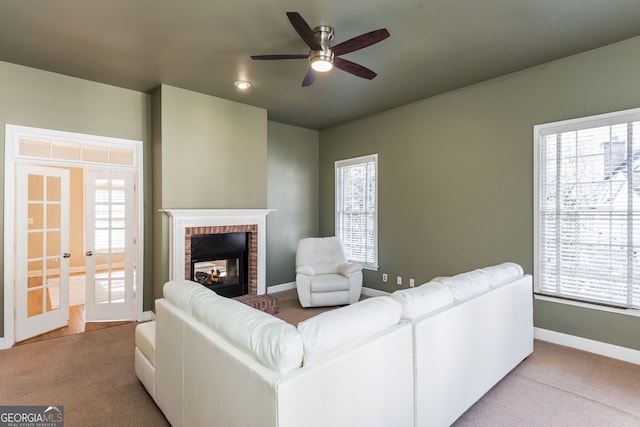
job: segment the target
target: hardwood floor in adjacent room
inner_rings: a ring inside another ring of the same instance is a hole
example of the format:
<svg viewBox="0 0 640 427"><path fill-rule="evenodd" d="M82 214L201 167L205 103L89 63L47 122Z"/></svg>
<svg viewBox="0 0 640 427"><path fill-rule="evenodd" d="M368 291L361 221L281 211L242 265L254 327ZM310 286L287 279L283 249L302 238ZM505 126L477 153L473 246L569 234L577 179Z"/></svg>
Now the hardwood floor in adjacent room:
<svg viewBox="0 0 640 427"><path fill-rule="evenodd" d="M85 309L85 305L78 305L69 307L69 322L67 326L21 341L16 343L16 345L20 345L74 334L92 331L111 327L121 325L128 323L133 323L133 321L96 322L86 322Z"/></svg>

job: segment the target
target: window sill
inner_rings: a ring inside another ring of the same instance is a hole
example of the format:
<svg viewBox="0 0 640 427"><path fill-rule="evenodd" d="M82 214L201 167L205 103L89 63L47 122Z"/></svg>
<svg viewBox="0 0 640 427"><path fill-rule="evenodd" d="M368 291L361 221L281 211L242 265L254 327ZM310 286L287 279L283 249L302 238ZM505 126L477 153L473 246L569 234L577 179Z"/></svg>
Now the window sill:
<svg viewBox="0 0 640 427"><path fill-rule="evenodd" d="M564 299L562 298L556 298L551 296L534 294L534 299L537 300L551 302L559 304L563 304L568 305L613 313L618 314L636 317L640 317L640 310L634 309L627 309L611 307L595 304Z"/></svg>

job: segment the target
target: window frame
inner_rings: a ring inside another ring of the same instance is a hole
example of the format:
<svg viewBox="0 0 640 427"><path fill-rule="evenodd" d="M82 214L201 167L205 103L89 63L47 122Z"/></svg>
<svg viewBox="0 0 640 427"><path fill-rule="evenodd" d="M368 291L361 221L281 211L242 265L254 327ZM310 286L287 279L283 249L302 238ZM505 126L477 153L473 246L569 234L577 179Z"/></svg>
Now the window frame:
<svg viewBox="0 0 640 427"><path fill-rule="evenodd" d="M534 142L534 238L534 291L536 299L556 302L631 315L636 316L640 315L640 302L634 299L626 304L621 304L599 300L590 299L587 295L580 296L563 294L562 292L552 293L543 290L542 277L542 243L543 239L541 222L542 212L542 201L543 193L541 189L542 181L542 139L546 136L597 128L599 127L640 122L640 108L632 109L543 124L534 126L533 138ZM640 139L637 135L632 142L633 146L628 149L640 150ZM626 286L628 292L634 293L633 282L627 278ZM634 205L631 220L635 217L637 212L640 208ZM637 247L627 240L626 244ZM610 213L615 211L610 209L605 211ZM634 234L640 232L636 229Z"/></svg>
<svg viewBox="0 0 640 427"><path fill-rule="evenodd" d="M334 166L335 188L335 235L343 239L343 233L339 226L343 223L340 220L341 214L342 182L340 178L340 168L373 162L375 170L375 187L373 221L373 245L372 249L374 253L372 262L366 262L366 260L351 259L347 253L347 257L350 262L355 262L361 264L364 269L374 270L378 270L379 266L378 261L378 226L379 194L378 188L379 176L379 170L378 153L371 154L335 161Z"/></svg>

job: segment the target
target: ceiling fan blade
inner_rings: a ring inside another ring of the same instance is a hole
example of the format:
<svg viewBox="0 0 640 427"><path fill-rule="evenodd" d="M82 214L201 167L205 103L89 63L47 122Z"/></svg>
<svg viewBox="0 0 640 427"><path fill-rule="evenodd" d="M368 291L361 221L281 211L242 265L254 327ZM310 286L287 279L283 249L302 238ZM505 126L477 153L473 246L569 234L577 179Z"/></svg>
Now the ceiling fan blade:
<svg viewBox="0 0 640 427"><path fill-rule="evenodd" d="M370 46L383 40L390 36L389 32L385 29L379 29L361 35L348 40L330 48L336 57L337 56L345 54Z"/></svg>
<svg viewBox="0 0 640 427"><path fill-rule="evenodd" d="M292 25L299 35L312 50L322 50L322 47L311 28L298 12L287 12L286 14Z"/></svg>
<svg viewBox="0 0 640 427"><path fill-rule="evenodd" d="M256 60L273 60L294 59L304 59L308 58L308 55L304 54L275 54L273 55L253 55L252 54L251 59Z"/></svg>
<svg viewBox="0 0 640 427"><path fill-rule="evenodd" d="M370 80L376 77L378 74L369 69L353 62L346 60L342 58L335 57L333 64L335 67L354 75Z"/></svg>
<svg viewBox="0 0 640 427"><path fill-rule="evenodd" d="M311 68L309 68L307 73L304 78L302 83L302 87L307 87L312 85L312 84L315 80L318 74L316 71Z"/></svg>

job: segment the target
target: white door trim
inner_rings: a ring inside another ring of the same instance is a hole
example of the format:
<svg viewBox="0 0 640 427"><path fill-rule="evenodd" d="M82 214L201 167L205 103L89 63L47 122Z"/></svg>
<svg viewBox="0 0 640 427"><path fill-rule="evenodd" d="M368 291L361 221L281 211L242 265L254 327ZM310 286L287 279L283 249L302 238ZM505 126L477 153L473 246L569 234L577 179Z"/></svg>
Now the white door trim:
<svg viewBox="0 0 640 427"><path fill-rule="evenodd" d="M15 259L14 255L15 239L15 163L21 163L37 164L55 166L67 166L83 168L87 167L108 166L79 161L67 161L55 159L42 159L24 157L20 156L17 149L19 138L25 136L40 138L51 138L95 144L107 144L124 145L135 148L135 167L108 165L109 168L136 171L137 250L136 259L136 280L139 285L135 289L136 307L136 319L144 320L151 316L143 311L144 287L144 193L143 182L144 178L143 141L108 137L6 124L5 129L4 216L4 337L0 339L0 349L11 348L15 342L14 293L14 279Z"/></svg>

